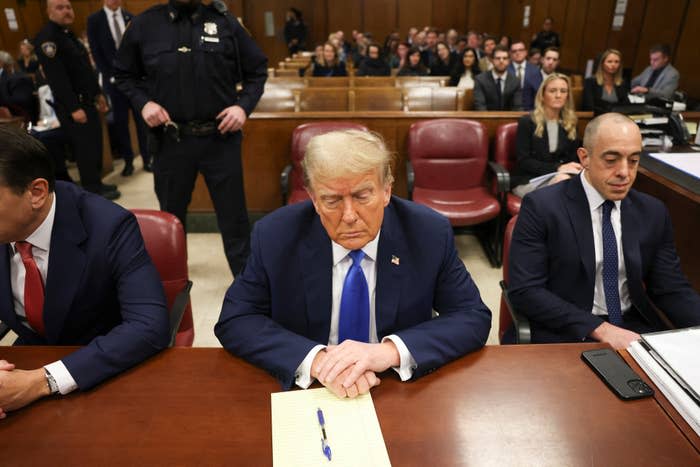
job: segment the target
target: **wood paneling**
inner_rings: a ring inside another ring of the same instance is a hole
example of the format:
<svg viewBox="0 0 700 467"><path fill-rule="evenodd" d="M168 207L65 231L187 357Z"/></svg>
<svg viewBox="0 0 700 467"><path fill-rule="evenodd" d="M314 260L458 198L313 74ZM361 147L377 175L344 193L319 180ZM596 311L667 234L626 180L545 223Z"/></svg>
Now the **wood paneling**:
<svg viewBox="0 0 700 467"><path fill-rule="evenodd" d="M566 18L560 30L562 44L560 57L561 57L560 67L567 69L576 69L578 66L578 60L584 38L584 32L586 37L590 35L590 31L586 31L584 19L588 8L588 0L569 0L568 5Z"/></svg>
<svg viewBox="0 0 700 467"><path fill-rule="evenodd" d="M466 32L468 23L468 1L442 0L432 0L432 26L446 32L448 29L453 28L459 31Z"/></svg>
<svg viewBox="0 0 700 467"><path fill-rule="evenodd" d="M613 48L618 50L623 54L623 68L632 68L634 64L637 51L638 40L641 34L641 30L644 13L646 6L646 0L628 0L628 4L622 29L618 31L609 30L608 41L607 48Z"/></svg>
<svg viewBox="0 0 700 467"><path fill-rule="evenodd" d="M398 5L398 24L401 35L405 37L410 27L419 27L432 24L432 8L431 1L427 0L399 0Z"/></svg>
<svg viewBox="0 0 700 467"><path fill-rule="evenodd" d="M584 70L588 59L594 59L607 47L608 31L611 26L615 0L589 0L588 9L585 21L585 29L586 33L579 53L577 57L578 61L573 69Z"/></svg>
<svg viewBox="0 0 700 467"><path fill-rule="evenodd" d="M700 27L700 2L694 1L690 5L686 15L685 22L674 58L674 64L680 71L681 76L680 81L680 86L688 92L690 96L700 97L700 48L698 42L698 27Z"/></svg>
<svg viewBox="0 0 700 467"><path fill-rule="evenodd" d="M373 40L383 46L386 37L393 31L398 31L397 10L397 0L363 0L363 7L364 17L363 26L363 30L373 34ZM355 4L361 2L351 2Z"/></svg>
<svg viewBox="0 0 700 467"><path fill-rule="evenodd" d="M634 67L634 75L639 73L649 65L649 47L656 43L668 43L674 50L680 29L684 22L683 16L687 5L687 0L648 0L642 28L643 33L639 37L638 45ZM696 39L698 24L687 25L694 30ZM693 46L698 47L697 39ZM672 49L672 53L677 52Z"/></svg>
<svg viewBox="0 0 700 467"><path fill-rule="evenodd" d="M17 0L0 0L0 47L14 56L18 51L18 45L26 36L25 26L22 20L21 13ZM18 29L15 31L10 30L8 22L5 15L5 9L7 8L13 10L18 22Z"/></svg>
<svg viewBox="0 0 700 467"><path fill-rule="evenodd" d="M352 30L364 31L365 29L362 14L363 7L362 2L352 1L334 1L328 3L328 9L327 13L328 19L326 30L331 31L343 30L346 35L346 40L352 40L351 33Z"/></svg>
<svg viewBox="0 0 700 467"><path fill-rule="evenodd" d="M470 0L468 16L469 20L469 29L473 29L482 32L486 32L495 35L499 35L502 29L501 20L503 2L499 2L494 0Z"/></svg>

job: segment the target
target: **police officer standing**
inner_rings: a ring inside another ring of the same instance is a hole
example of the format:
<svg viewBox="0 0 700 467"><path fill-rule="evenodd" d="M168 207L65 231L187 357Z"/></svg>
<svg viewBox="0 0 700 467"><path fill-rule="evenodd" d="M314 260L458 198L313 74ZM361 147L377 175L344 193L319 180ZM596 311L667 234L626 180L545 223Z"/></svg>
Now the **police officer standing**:
<svg viewBox="0 0 700 467"><path fill-rule="evenodd" d="M107 105L90 62L87 50L68 28L74 22L74 13L69 0L47 0L48 23L37 35L35 42L38 58L54 97L54 105L57 116L66 135L77 163L82 186L89 191L100 194L108 199L116 199L121 195L114 185L103 184L101 180L102 162L102 129L98 110L104 114L107 110Z"/></svg>
<svg viewBox="0 0 700 467"><path fill-rule="evenodd" d="M206 6L199 0L170 0L168 4L154 6L132 20L124 35L114 63L117 86L140 112L151 130L149 142L154 159L155 190L162 210L173 213L185 224L187 211L198 172L203 174L214 205L227 259L234 277L242 270L249 253L249 224L244 194L241 158L241 128L262 94L267 74L267 58L235 18L227 12L224 4L217 0Z"/></svg>

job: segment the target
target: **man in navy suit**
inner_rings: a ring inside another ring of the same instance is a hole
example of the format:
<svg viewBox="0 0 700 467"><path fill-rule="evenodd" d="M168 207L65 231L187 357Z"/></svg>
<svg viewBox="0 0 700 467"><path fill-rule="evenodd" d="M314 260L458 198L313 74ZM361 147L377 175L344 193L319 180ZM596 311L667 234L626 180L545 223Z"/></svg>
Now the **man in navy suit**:
<svg viewBox="0 0 700 467"><path fill-rule="evenodd" d="M114 84L114 69L112 64L125 29L132 18L132 14L121 8L121 0L104 0L104 5L102 9L90 15L87 20L87 34L91 50L97 69L102 74L102 84L105 94L109 95L111 102L113 119L109 124L109 133L113 150L124 158L125 165L122 171L122 176L129 176L133 174L133 160L134 156L131 144L128 122L129 100L117 88ZM147 159L145 146L140 148L145 164ZM134 118L139 119L138 115L134 111ZM143 130L139 126L139 131Z"/></svg>
<svg viewBox="0 0 700 467"><path fill-rule="evenodd" d="M89 193L72 184L55 181L50 157L43 145L23 131L5 126L0 128L0 319L18 335L15 345L77 345L82 347L58 361L35 370L19 370L6 361L0 361L0 419L7 411L18 409L41 397L51 394L66 394L76 389L86 390L152 356L168 344L169 324L164 294L158 273L146 251L135 217L129 212L97 195Z"/></svg>
<svg viewBox="0 0 700 467"><path fill-rule="evenodd" d="M588 340L605 342L617 349L625 348L642 333L666 329L670 325L681 327L700 325L700 297L690 286L682 272L674 244L669 213L661 201L632 189L642 151L641 136L636 124L623 115L608 112L591 121L585 131L583 147L578 149L578 156L584 169L581 175L564 182L540 189L525 196L513 235L510 253L510 298L515 308L530 319L532 342L577 342ZM666 315L656 314L654 307L658 307Z"/></svg>
<svg viewBox="0 0 700 467"><path fill-rule="evenodd" d="M527 67L522 92L522 109L529 111L534 109L534 103L535 97L543 80L557 69L560 59L560 53L558 49L554 47L550 47L543 52L540 68L534 67Z"/></svg>
<svg viewBox="0 0 700 467"><path fill-rule="evenodd" d="M482 347L490 330L491 314L482 301L477 288L457 254L449 221L428 208L391 196L390 155L380 138L365 131L339 131L318 136L310 140L303 163L305 181L312 200L284 207L257 222L252 235L252 251L245 268L227 292L215 333L226 349L273 374L286 390L296 385L307 388L316 378L339 397L356 397L380 382L375 374L393 368L403 380L420 377L450 361Z"/></svg>

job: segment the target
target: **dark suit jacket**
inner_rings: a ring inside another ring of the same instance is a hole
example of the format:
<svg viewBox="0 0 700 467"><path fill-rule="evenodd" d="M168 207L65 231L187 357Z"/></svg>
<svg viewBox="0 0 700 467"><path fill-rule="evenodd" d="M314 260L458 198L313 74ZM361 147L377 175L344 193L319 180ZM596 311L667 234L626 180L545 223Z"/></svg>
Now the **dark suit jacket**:
<svg viewBox="0 0 700 467"><path fill-rule="evenodd" d="M525 196L513 235L510 253L510 297L515 308L530 319L533 342L580 342L604 321L592 313L595 272L595 255L590 208L579 176L569 180L537 190ZM651 302L660 308L677 327L700 325L700 297L690 286L680 268L680 262L674 246L671 222L668 212L662 202L648 195L631 190L621 205L622 245L631 301L649 327L660 330L666 328L651 307Z"/></svg>
<svg viewBox="0 0 700 467"><path fill-rule="evenodd" d="M536 95L543 80L541 69L535 66L527 66L526 70L522 92L522 109L525 110L530 111L534 109L534 100Z"/></svg>
<svg viewBox="0 0 700 467"><path fill-rule="evenodd" d="M34 95L34 84L30 76L22 72L16 72L10 75L7 70L3 70L0 74L0 106L5 106L9 108L13 115L20 115L29 117L34 122L38 111L38 104Z"/></svg>
<svg viewBox="0 0 700 467"><path fill-rule="evenodd" d="M570 140L563 127L559 124L558 142L556 151L550 153L547 127L545 126L543 136L538 138L534 133L536 126L530 115L525 115L519 118L516 139L517 163L516 173L511 182L512 187L526 183L532 178L556 171L559 165L574 161L578 162L576 151L578 147L578 139Z"/></svg>
<svg viewBox="0 0 700 467"><path fill-rule="evenodd" d="M116 46L110 29L109 22L113 18L109 18L102 7L100 10L88 16L87 23L87 33L92 55L95 61L98 71L102 73L103 77L103 83L108 81L114 74L113 61L116 54ZM121 12L126 26L134 16L122 8Z"/></svg>
<svg viewBox="0 0 700 467"><path fill-rule="evenodd" d="M332 298L332 244L311 202L307 201L279 209L256 223L252 236L252 250L246 267L227 292L215 333L227 350L263 368L279 379L284 388L292 388L296 369L312 348L318 344L327 344L330 330ZM413 377L419 377L454 359L483 346L490 330L490 312L481 300L478 290L456 252L451 225L447 220L433 211L393 196L385 210L378 248L376 295L376 318L378 339L394 333L402 339L418 364ZM441 315L431 320L434 309ZM394 255L401 263L391 262Z"/></svg>
<svg viewBox="0 0 700 467"><path fill-rule="evenodd" d="M473 94L474 106L474 110L521 110L521 91L520 84L516 76L507 71L503 95L503 106L499 107L497 84L491 71L481 73L474 78L475 84Z"/></svg>
<svg viewBox="0 0 700 467"><path fill-rule="evenodd" d="M606 101L602 100L603 90L603 86L598 85L595 76L584 79L584 84L582 110L587 111L593 111L597 114L608 112L613 105L622 105L629 104L628 94L630 90L624 82L614 88L615 93L617 97L617 104L612 104Z"/></svg>
<svg viewBox="0 0 700 467"><path fill-rule="evenodd" d="M56 182L56 208L49 257L49 267L46 279L44 317L46 336L41 336L20 323L14 309L10 278L9 259L10 245L0 245L0 320L8 325L19 336L16 345L79 345L84 347L61 359L81 390L85 390L139 363L167 346L169 339L168 313L160 278L145 249L138 225L133 215L119 206L65 182Z"/></svg>

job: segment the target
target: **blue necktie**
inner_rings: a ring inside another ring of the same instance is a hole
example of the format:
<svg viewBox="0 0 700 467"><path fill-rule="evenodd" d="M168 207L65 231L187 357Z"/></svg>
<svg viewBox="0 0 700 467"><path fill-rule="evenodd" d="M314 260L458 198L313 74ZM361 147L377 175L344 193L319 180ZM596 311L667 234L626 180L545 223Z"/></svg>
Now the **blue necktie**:
<svg viewBox="0 0 700 467"><path fill-rule="evenodd" d="M341 298L340 309L338 339L339 344L348 339L363 342L369 342L369 295L367 282L361 267L361 262L365 254L360 250L354 250L349 253L353 263L348 271L344 281Z"/></svg>
<svg viewBox="0 0 700 467"><path fill-rule="evenodd" d="M619 273L618 266L617 242L611 221L611 211L614 206L614 201L606 200L603 205L602 228L603 250L603 281L608 318L610 323L618 326L622 324L621 304L619 295L618 280Z"/></svg>

